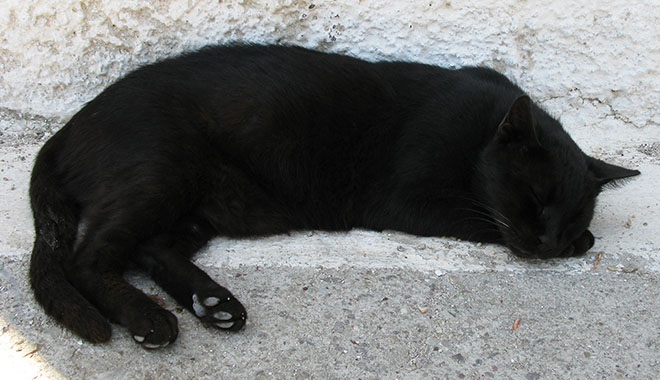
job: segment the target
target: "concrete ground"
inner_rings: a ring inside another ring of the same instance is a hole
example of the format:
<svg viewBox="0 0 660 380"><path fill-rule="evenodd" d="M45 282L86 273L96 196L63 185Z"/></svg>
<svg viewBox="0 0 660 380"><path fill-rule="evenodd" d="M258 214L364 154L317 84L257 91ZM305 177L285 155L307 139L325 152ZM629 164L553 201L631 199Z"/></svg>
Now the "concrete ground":
<svg viewBox="0 0 660 380"><path fill-rule="evenodd" d="M130 272L130 280L176 313L181 328L177 343L159 351L146 351L135 344L123 328L115 326L111 343L100 345L86 343L54 323L33 300L26 276L33 235L27 195L29 176L38 143L0 144L0 377L7 379L445 379L657 379L660 370L660 216L658 189L660 185L660 143L646 140L623 144L615 150L602 150L601 158L640 169L643 174L619 189L608 190L601 195L592 227L597 243L584 257L549 261L525 261L512 257L505 248L438 238L421 238L394 232L355 231L345 234L311 231L254 240L216 240L196 256L195 262L244 302L250 318L243 332L229 334L205 327L142 275Z"/></svg>

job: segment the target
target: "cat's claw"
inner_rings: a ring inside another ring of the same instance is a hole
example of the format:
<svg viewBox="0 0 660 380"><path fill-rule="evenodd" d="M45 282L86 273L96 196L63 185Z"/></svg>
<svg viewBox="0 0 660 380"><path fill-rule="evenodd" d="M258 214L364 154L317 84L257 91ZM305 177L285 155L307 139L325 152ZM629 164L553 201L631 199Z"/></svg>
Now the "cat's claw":
<svg viewBox="0 0 660 380"><path fill-rule="evenodd" d="M192 308L196 316L206 324L225 330L237 331L241 329L245 324L247 316L244 308L239 301L229 294L225 289L215 291L221 294L212 296L205 296L195 293L192 296Z"/></svg>

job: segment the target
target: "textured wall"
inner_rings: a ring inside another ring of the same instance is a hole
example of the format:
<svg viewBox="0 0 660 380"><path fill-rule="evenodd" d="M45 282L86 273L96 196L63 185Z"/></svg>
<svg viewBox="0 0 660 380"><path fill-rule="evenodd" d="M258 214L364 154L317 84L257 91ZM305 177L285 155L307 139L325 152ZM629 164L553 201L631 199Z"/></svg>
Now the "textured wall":
<svg viewBox="0 0 660 380"><path fill-rule="evenodd" d="M223 0L217 1L122 1L3 0L0 12L0 138L7 141L51 133L78 109L110 83L140 64L210 43L234 41L293 43L328 51L341 52L368 59L397 59L421 61L451 67L476 64L494 67L510 76L563 122L576 138L595 148L613 140L624 144L660 136L660 74L660 9L656 1L604 0L597 2L562 2L499 0L458 1L392 1L370 0L304 1Z"/></svg>

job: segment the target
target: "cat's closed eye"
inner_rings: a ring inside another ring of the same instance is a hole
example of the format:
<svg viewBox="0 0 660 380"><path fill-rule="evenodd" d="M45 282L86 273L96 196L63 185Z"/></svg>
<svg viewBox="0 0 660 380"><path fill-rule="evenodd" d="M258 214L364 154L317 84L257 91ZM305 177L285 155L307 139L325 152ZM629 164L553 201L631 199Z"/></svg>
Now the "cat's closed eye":
<svg viewBox="0 0 660 380"><path fill-rule="evenodd" d="M529 188L529 192L534 205L535 206L536 214L538 217L542 217L545 212L546 212L546 208L545 201L543 197L539 195L539 191L530 186Z"/></svg>

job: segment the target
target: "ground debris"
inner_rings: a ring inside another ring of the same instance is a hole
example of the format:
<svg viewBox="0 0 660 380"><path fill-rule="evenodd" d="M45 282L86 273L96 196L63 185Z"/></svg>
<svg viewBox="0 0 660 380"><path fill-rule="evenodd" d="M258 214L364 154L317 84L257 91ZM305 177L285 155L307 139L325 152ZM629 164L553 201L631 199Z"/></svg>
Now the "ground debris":
<svg viewBox="0 0 660 380"><path fill-rule="evenodd" d="M38 346L40 345L36 345L33 349L23 355L23 357L25 357L30 356L38 351L40 347Z"/></svg>
<svg viewBox="0 0 660 380"><path fill-rule="evenodd" d="M518 318L514 321L512 328L513 331L516 331L518 327L521 320L522 319Z"/></svg>
<svg viewBox="0 0 660 380"><path fill-rule="evenodd" d="M623 267L619 266L613 267L615 266L609 266L606 268L610 271L615 272L628 273L626 274L638 272L639 268L635 267Z"/></svg>
<svg viewBox="0 0 660 380"><path fill-rule="evenodd" d="M592 268L592 270L596 270L601 260L604 253L603 251L600 251L597 255L594 261Z"/></svg>

